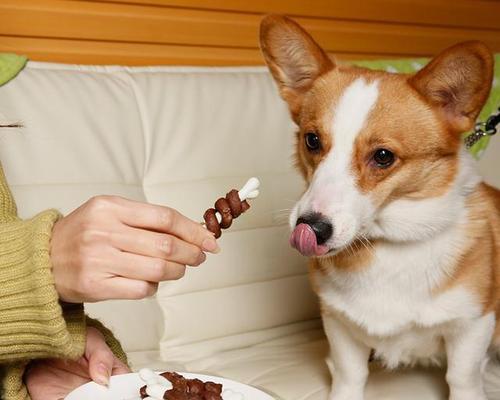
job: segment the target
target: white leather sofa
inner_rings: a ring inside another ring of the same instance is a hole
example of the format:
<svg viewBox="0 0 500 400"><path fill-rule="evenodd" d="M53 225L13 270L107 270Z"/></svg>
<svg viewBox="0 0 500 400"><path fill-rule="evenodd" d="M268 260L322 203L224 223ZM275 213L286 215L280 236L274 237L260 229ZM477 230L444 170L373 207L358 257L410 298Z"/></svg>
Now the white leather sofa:
<svg viewBox="0 0 500 400"><path fill-rule="evenodd" d="M0 88L0 121L22 121L24 129L0 130L0 156L23 218L53 206L66 213L97 194L112 194L174 207L195 220L200 220L204 210L229 189L239 187L249 176L258 176L262 182L261 196L253 202L251 211L239 218L221 240L222 253L210 257L202 267L190 269L182 280L163 284L155 297L141 301L111 301L87 306L89 313L102 319L122 341L134 368L147 367L214 374L252 384L284 400L326 400L331 379L324 361L327 345L322 332L316 300L309 287L305 260L288 247L287 212L304 187L292 167L293 124L265 68L138 68L75 66L31 62L15 80ZM407 370L396 372L373 371L367 389L367 400L443 400L448 395L442 371ZM490 181L500 186L499 138L492 142L480 165ZM491 399L500 399L500 373L492 367L487 376Z"/></svg>

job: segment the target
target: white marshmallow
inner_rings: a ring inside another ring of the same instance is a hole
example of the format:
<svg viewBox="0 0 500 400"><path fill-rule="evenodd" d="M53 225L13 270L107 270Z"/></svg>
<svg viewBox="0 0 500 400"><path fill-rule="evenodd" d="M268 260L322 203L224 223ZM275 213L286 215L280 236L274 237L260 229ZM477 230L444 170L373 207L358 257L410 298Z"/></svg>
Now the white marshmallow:
<svg viewBox="0 0 500 400"><path fill-rule="evenodd" d="M247 182L239 191L238 194L242 202L246 199L254 198L258 196L259 192L258 193L258 189L260 185L260 181L255 177L251 177Z"/></svg>
<svg viewBox="0 0 500 400"><path fill-rule="evenodd" d="M152 383L156 383L158 375L153 371L149 369L145 368L141 369L138 373L140 377L140 378L147 383L151 382Z"/></svg>
<svg viewBox="0 0 500 400"><path fill-rule="evenodd" d="M169 387L162 385L156 384L146 385L146 392L149 396L154 398L157 399L163 399L164 397L165 392L173 388L171 384L170 387Z"/></svg>
<svg viewBox="0 0 500 400"><path fill-rule="evenodd" d="M147 368L143 368L145 369L142 369L138 372L141 379L147 384L159 384L164 386L171 387L172 386L170 382L164 377Z"/></svg>

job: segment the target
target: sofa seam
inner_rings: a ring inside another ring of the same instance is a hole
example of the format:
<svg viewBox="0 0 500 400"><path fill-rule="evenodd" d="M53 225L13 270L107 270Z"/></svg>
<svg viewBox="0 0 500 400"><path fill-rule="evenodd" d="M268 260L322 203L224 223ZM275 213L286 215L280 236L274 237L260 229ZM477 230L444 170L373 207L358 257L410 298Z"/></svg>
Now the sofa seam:
<svg viewBox="0 0 500 400"><path fill-rule="evenodd" d="M132 75L129 71L125 70L125 75L132 90L137 107L138 112L141 123L143 144L143 151L144 159L141 180L140 184L136 185L141 187L144 198L146 198L144 183L146 174L149 167L149 163L151 154L151 126L149 122L149 114L147 104L140 88Z"/></svg>
<svg viewBox="0 0 500 400"><path fill-rule="evenodd" d="M213 337L191 341L187 343L177 344L173 346L168 346L165 342L170 340L163 336L159 344L160 354L163 350L163 347L166 347L180 349L178 348L184 349L194 345L201 344L201 343L214 341L225 338L233 338L247 334L251 334L260 332L273 330L293 325L306 325L305 329L297 330L292 333L288 333L275 336L271 339L260 340L246 346L229 349L221 350L215 354L220 354L235 350L247 349L260 346L271 340L278 340L293 335L301 334L306 332L323 330L321 316L318 315L317 317L307 318L271 326L267 327L252 329L247 331L232 333L228 335L220 335ZM323 338L313 341L324 340Z"/></svg>
<svg viewBox="0 0 500 400"><path fill-rule="evenodd" d="M69 64L55 63L36 61L28 61L26 68L31 69L53 71L71 71L87 73L112 74L119 72L125 72L131 75L138 73L173 73L190 74L197 73L201 74L206 73L227 73L231 74L248 73L257 73L266 75L270 73L265 66L243 66L239 67L231 66L171 66L167 65L153 66L135 66L111 65Z"/></svg>
<svg viewBox="0 0 500 400"><path fill-rule="evenodd" d="M156 295L158 301L163 299L176 298L182 296L186 296L197 293L217 291L218 290L231 289L242 286L250 286L252 285L276 281L286 279L296 278L310 275L307 271L306 272L287 275L281 277L277 277L270 279L265 280L261 279L249 282L245 282L240 284L234 284L230 285L211 288L202 289L181 293L169 295L164 295L159 292ZM258 229L257 227L253 229Z"/></svg>

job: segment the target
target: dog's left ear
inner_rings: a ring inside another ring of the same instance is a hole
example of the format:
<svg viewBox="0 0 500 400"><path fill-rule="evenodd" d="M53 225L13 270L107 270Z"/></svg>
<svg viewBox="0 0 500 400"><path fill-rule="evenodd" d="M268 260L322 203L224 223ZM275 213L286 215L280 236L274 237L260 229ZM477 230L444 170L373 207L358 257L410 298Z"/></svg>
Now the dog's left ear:
<svg viewBox="0 0 500 400"><path fill-rule="evenodd" d="M431 105L439 107L442 114L452 130L459 133L466 132L472 128L478 115L487 99L490 91L493 77L493 58L491 52L482 42L471 41L458 44L449 48L437 56L424 68L416 74L409 78L409 82Z"/></svg>
<svg viewBox="0 0 500 400"><path fill-rule="evenodd" d="M262 20L260 30L260 39L261 49L265 60L278 86L281 96L288 104L293 120L298 123L299 115L301 110L303 95L310 89L317 78L334 68L334 63L325 52L301 26L288 17L276 15L268 15Z"/></svg>

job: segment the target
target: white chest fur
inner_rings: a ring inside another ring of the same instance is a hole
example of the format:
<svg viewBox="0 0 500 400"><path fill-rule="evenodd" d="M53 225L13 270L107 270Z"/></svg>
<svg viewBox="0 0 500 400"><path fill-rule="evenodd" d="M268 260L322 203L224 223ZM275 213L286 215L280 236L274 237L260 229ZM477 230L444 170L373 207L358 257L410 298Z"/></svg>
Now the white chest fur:
<svg viewBox="0 0 500 400"><path fill-rule="evenodd" d="M327 276L315 271L312 277L324 308L344 319L352 332L360 340L369 346L376 349L378 355L385 359L388 366L394 367L401 363L409 363L437 357L442 349L441 339L443 331L462 319L479 316L481 312L480 305L471 292L461 286L456 286L444 291L436 291L449 277L456 263L457 254L464 240L462 230L458 227L445 230L431 240L415 242L381 244L376 247L370 266L358 271L347 271L334 267Z"/></svg>

